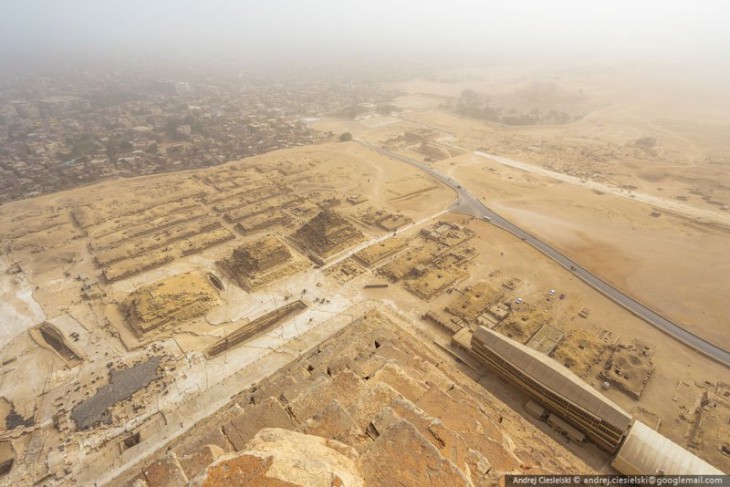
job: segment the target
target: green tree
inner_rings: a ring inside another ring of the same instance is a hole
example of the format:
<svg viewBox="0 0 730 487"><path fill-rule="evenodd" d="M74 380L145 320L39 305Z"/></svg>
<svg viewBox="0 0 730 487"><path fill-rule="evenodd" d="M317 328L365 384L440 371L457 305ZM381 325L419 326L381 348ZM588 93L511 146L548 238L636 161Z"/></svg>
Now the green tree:
<svg viewBox="0 0 730 487"><path fill-rule="evenodd" d="M367 112L369 109L356 104L354 104L342 109L336 113L336 116L344 118L348 118L353 119L362 114Z"/></svg>
<svg viewBox="0 0 730 487"><path fill-rule="evenodd" d="M460 103L466 107L475 107L481 105L481 98L474 90L470 89L466 89L462 91L459 99Z"/></svg>
<svg viewBox="0 0 730 487"><path fill-rule="evenodd" d="M381 115L387 115L391 113L392 112L397 112L401 110L397 107L393 105L389 104L379 104L376 108L376 112Z"/></svg>
<svg viewBox="0 0 730 487"><path fill-rule="evenodd" d="M339 138L340 141L343 142L351 141L353 138L352 134L348 132L345 132L341 134Z"/></svg>

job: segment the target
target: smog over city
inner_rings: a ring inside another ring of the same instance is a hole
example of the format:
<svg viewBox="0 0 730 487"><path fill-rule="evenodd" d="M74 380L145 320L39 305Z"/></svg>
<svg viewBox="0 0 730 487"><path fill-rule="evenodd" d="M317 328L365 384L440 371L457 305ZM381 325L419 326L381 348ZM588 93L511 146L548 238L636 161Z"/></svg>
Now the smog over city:
<svg viewBox="0 0 730 487"><path fill-rule="evenodd" d="M410 1L76 1L6 0L0 12L0 485L219 486L487 486L530 482L529 475L595 475L617 484L634 475L704 475L703 485L730 485L730 362L730 6L723 1Z"/></svg>

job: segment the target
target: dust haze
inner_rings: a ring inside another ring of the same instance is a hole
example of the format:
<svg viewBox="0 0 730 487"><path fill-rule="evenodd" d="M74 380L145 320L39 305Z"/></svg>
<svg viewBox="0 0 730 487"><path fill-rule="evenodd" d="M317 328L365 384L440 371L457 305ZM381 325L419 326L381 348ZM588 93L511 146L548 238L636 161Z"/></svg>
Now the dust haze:
<svg viewBox="0 0 730 487"><path fill-rule="evenodd" d="M281 57L306 61L327 58L376 57L416 57L422 59L468 55L485 62L491 59L644 61L685 62L707 65L726 65L730 39L725 25L730 9L725 2L640 1L584 2L574 0L498 2L460 1L325 1L309 2L281 1L145 2L141 0L101 2L81 0L70 3L48 1L4 2L0 37L4 56L62 57L77 54L91 56L133 56L157 59L166 56L254 60Z"/></svg>
<svg viewBox="0 0 730 487"><path fill-rule="evenodd" d="M497 485L508 474L717 474L730 471L730 258L730 29L730 5L719 1L308 1L29 1L3 1L0 19L0 485L107 485L134 487L245 485Z"/></svg>

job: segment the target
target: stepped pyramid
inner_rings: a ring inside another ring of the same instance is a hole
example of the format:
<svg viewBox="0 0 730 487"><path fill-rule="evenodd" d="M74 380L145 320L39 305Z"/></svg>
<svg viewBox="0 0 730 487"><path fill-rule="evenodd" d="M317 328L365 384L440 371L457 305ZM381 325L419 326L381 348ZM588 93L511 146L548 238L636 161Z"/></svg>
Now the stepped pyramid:
<svg viewBox="0 0 730 487"><path fill-rule="evenodd" d="M318 257L323 260L339 252L364 240L365 236L351 223L340 214L327 208L321 212L304 225L292 235L292 239L303 248L312 252Z"/></svg>
<svg viewBox="0 0 730 487"><path fill-rule="evenodd" d="M153 330L203 316L220 302L218 294L206 275L199 272L192 272L185 274L172 276L148 285L141 287L130 294L125 300L123 305L128 323L139 337Z"/></svg>
<svg viewBox="0 0 730 487"><path fill-rule="evenodd" d="M292 261L293 257L288 247L275 237L268 236L234 249L230 257L216 262L217 266L229 277L244 289L249 290L253 289L255 280L278 267Z"/></svg>

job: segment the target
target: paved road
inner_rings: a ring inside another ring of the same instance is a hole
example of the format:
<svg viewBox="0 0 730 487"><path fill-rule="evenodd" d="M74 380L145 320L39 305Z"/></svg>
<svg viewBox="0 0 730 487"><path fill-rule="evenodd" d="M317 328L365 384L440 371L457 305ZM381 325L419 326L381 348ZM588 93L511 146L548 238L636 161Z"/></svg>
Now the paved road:
<svg viewBox="0 0 730 487"><path fill-rule="evenodd" d="M545 243L510 222L491 210L455 180L441 173L430 166L421 162L387 150L363 140L355 140L360 144L381 154L411 165L420 169L457 191L458 199L451 208L451 211L467 214L488 220L494 225L514 235L537 249L570 271L585 282L635 315L679 341L723 365L730 367L730 353L690 332L630 297L601 279Z"/></svg>

